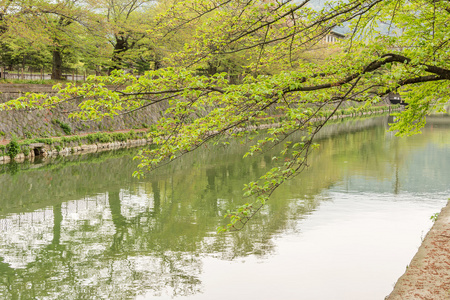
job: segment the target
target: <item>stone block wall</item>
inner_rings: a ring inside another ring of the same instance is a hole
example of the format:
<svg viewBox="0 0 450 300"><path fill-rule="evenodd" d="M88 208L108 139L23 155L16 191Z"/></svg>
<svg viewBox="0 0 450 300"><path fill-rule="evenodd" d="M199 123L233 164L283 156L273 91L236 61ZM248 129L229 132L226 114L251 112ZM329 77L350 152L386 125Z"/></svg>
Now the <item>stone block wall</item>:
<svg viewBox="0 0 450 300"><path fill-rule="evenodd" d="M34 93L44 93L53 95L57 93L52 89L52 85L30 84L0 84L0 102L2 103L11 100L16 99L24 95L29 92Z"/></svg>
<svg viewBox="0 0 450 300"><path fill-rule="evenodd" d="M65 135L60 123L66 123L72 128L72 134L77 134L90 133L100 131L111 131L136 128L141 128L149 126L154 123L162 114L164 107L162 104L156 104L138 111L125 115L113 117L115 119L105 118L101 122L89 121L84 121L68 118L66 113L59 109L4 111L0 111L0 139L9 139L13 135L20 138L45 137ZM55 93L50 85L24 84L0 84L0 101L3 102L23 96L28 92L37 92L50 94ZM68 105L62 109L68 111L74 108L74 105Z"/></svg>

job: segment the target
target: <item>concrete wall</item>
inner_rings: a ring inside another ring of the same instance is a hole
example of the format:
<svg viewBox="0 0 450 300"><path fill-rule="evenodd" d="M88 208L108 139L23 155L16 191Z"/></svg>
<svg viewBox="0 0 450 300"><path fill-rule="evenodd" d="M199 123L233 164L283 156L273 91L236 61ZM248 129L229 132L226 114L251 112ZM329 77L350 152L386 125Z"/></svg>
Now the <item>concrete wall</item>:
<svg viewBox="0 0 450 300"><path fill-rule="evenodd" d="M141 128L154 123L162 114L164 108L161 104L157 104L127 115L117 116L112 119L105 119L100 122L74 120L67 117L67 113L55 109L51 110L47 109L43 110L21 111L0 111L0 140L4 138L9 139L13 134L21 138L28 138L40 136L56 136L65 134L60 125L56 123L56 120L69 124L72 129L72 134L86 133L100 131L110 131L135 128ZM16 84L0 84L0 102L4 102L24 95L28 92L35 92L53 94L52 85ZM62 109L69 111L76 107L68 104Z"/></svg>

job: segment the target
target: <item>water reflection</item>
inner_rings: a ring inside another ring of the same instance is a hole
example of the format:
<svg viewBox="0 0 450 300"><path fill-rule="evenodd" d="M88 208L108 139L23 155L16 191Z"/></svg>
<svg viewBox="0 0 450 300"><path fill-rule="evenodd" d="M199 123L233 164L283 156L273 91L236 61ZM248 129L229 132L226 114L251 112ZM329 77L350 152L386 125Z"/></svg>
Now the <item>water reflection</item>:
<svg viewBox="0 0 450 300"><path fill-rule="evenodd" d="M0 296L5 299L134 299L141 296L152 297L200 296L210 289L205 276L205 265L210 257L228 261L249 257L266 258L275 253L281 247L275 238L306 229L298 226L300 220L306 218L321 205L325 207L338 207L328 201L344 195L360 195L364 193L383 195L433 193L436 198L449 193L450 152L449 142L450 132L443 117L431 123L425 134L408 139L399 139L386 132L388 118L377 118L341 123L325 128L320 138L321 147L311 159L311 167L308 172L290 181L277 191L271 201L258 216L240 233L215 235L216 227L222 223L224 212L240 204L243 184L262 175L267 168L277 164L269 153L249 159L242 160L244 146L235 141L230 147L208 147L160 170L141 182L130 177L137 164L130 159L136 150L126 150L44 162L40 165L21 165L12 172L4 165L0 171ZM288 277L291 271L281 270Z"/></svg>

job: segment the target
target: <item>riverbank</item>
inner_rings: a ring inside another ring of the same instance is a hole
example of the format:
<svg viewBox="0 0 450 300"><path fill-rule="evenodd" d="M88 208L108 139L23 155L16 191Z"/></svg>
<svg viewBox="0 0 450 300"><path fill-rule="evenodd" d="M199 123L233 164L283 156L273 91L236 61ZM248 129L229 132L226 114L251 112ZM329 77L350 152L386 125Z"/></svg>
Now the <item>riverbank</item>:
<svg viewBox="0 0 450 300"><path fill-rule="evenodd" d="M60 137L45 137L30 139L17 140L16 149L11 153L11 139L6 139L0 140L0 164L4 164L13 161L20 163L27 161L33 161L36 156L48 157L86 154L101 151L105 151L151 144L152 140L147 137L149 132L156 129L151 126L148 128L118 130L110 132L99 132L87 134L72 135L68 135ZM344 109L337 112L329 120L330 124L339 120L363 117L370 117L378 115L390 113L394 111L402 110L401 106L398 105L394 106L389 106L373 107L366 111L359 111L353 108ZM282 116L268 118L263 124L255 125L248 125L248 129L256 129L261 130L279 126L278 121L282 120ZM328 118L326 112L322 118Z"/></svg>
<svg viewBox="0 0 450 300"><path fill-rule="evenodd" d="M225 240L223 248L221 235L214 234L215 227L223 221L223 211L238 204L243 184L277 164L269 155L260 155L242 161L244 147L234 138L226 148L222 145L204 147L140 180L129 177L139 162L131 159L139 148L44 160L40 163L9 164L1 166L2 175L1 186L2 248L4 282L18 277L18 282L11 290L22 290L24 277L38 280L27 284L43 288L42 295L54 294L51 282L67 282L67 289L78 290L78 284L61 271L60 257L65 265L81 272L77 277L94 272L80 267L92 266L108 275L109 266L129 266L130 260L142 265L142 257L149 259L149 270L159 269L151 263L162 261L158 257L153 257L155 246L162 257L189 248L186 261L192 262L191 257L204 257L205 261L193 261L192 266L184 266L187 278L197 276L193 282L205 287L205 291L214 290L207 282L223 280L210 271L229 264L227 275L243 274L232 287L236 287L253 273L282 274L268 279L278 283L293 283L282 287L287 297L331 299L384 299L417 250L422 235L431 227L429 217L443 208L442 194L447 190L450 166L448 143L450 118L446 118L446 128L439 127L431 120L423 134L406 139L397 139L385 131L392 120L384 116L335 122L334 126L325 127L318 141L322 146L310 160L311 168L280 188L277 201L269 203L265 212L236 237L242 236L243 246ZM152 272L139 277L154 282L155 277L170 278L170 274ZM247 290L253 295L261 289L257 277ZM49 279L50 284L39 282L41 272L57 274ZM107 275L104 286L98 287L100 296L111 285ZM352 126L362 122L371 123L378 120L378 126ZM59 255L61 247L69 254L70 261ZM161 293L158 285L154 290L143 284L145 291ZM188 294L192 298L204 296L200 288L199 292ZM406 248L399 245L405 236L409 236ZM211 267L199 269L212 261L217 263ZM323 282L331 285L324 294ZM182 248L178 247L181 235L184 239ZM216 294L203 297L213 299L221 295ZM28 247L17 237L26 239ZM178 254L174 256L176 262L181 261ZM39 221L43 214L47 223ZM267 298L266 291L259 298Z"/></svg>
<svg viewBox="0 0 450 300"><path fill-rule="evenodd" d="M152 142L147 136L149 129L131 129L129 130L123 130L112 132L100 132L89 134L78 135L58 137L29 139L25 140L17 141L16 154L12 159L8 152L8 147L11 148L11 140L4 140L0 141L0 164L10 163L13 159L16 163L21 163L27 161L34 161L35 157L51 157L73 155L80 155L104 151L115 150L125 148L142 146Z"/></svg>
<svg viewBox="0 0 450 300"><path fill-rule="evenodd" d="M384 299L389 300L450 300L450 206L450 200L446 206L442 209L436 221L426 236L406 271L398 280L391 294Z"/></svg>

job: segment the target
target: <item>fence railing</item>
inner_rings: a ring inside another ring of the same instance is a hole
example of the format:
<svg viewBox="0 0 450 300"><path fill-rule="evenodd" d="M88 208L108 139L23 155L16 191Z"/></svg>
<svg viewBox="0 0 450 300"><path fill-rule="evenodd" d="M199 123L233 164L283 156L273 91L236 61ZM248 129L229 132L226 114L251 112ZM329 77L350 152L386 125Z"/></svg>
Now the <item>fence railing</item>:
<svg viewBox="0 0 450 300"><path fill-rule="evenodd" d="M0 79L21 80L51 80L51 74L46 73L42 70L39 72L26 72L22 70L6 71L2 68L0 68ZM79 74L75 71L71 72L72 73L67 72L62 75L62 79L70 81L85 81L87 76L86 72Z"/></svg>

